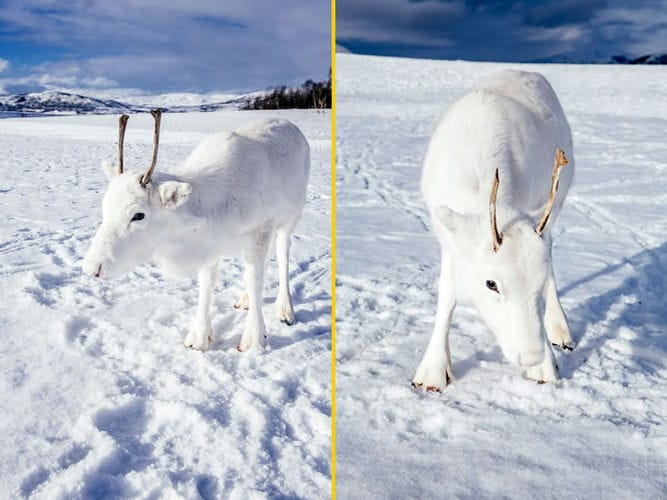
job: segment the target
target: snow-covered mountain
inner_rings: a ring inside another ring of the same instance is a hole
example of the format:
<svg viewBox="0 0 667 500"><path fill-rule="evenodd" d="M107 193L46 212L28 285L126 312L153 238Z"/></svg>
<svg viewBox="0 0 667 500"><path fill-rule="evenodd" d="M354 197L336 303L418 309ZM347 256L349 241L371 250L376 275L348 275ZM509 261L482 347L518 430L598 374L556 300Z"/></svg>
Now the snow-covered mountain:
<svg viewBox="0 0 667 500"><path fill-rule="evenodd" d="M88 113L97 114L116 113L133 109L126 104L112 100L102 100L80 95L56 91L41 92L13 95L0 96L0 111L9 112L34 113L51 113L55 112L66 113Z"/></svg>
<svg viewBox="0 0 667 500"><path fill-rule="evenodd" d="M111 99L100 99L77 94L60 91L45 91L31 93L0 96L0 113L37 114L115 114L123 112L137 113L147 111L153 107L159 106L166 112L212 111L222 109L237 109L259 93L242 95L215 95L219 100L213 101L205 96L199 96L191 94L183 94L137 97L128 98L128 102Z"/></svg>
<svg viewBox="0 0 667 500"><path fill-rule="evenodd" d="M660 53L637 56L617 55L612 55L608 53L592 52L570 51L571 52L562 53L547 57L540 58L528 61L528 63L550 63L573 64L645 64L658 65L667 64L667 53L659 54Z"/></svg>
<svg viewBox="0 0 667 500"><path fill-rule="evenodd" d="M667 64L667 53L665 54L651 54L645 55L638 57L634 57L629 58L624 55L616 55L611 58L611 62L619 64L640 64L659 65L663 65Z"/></svg>

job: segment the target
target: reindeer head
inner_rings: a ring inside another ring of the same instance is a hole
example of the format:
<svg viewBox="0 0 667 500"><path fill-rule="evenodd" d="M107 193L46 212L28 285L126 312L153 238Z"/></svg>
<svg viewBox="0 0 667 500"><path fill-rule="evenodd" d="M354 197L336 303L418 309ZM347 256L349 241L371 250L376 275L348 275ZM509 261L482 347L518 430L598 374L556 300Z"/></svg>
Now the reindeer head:
<svg viewBox="0 0 667 500"><path fill-rule="evenodd" d="M515 214L505 225L503 235L499 232L496 219L496 199L499 183L498 169L496 169L489 201L489 217L461 215L444 206L437 207L437 215L464 257L464 264L456 272L461 286L465 287L474 304L487 324L494 333L506 358L521 366L534 366L544 359L545 335L543 320L545 311L544 291L550 270L550 242L543 232L552 210L561 168L568 163L564 153L558 148L554 161L550 195L541 219L537 224L525 214Z"/></svg>
<svg viewBox="0 0 667 500"><path fill-rule="evenodd" d="M110 162L104 162L103 167L109 179L109 185L104 197L102 206L103 220L84 259L83 266L84 272L96 278L111 277L126 272L131 268L148 260L158 246L170 236L172 219L169 215L187 200L191 191L190 185L182 182L167 181L156 184L152 178L157 159L161 114L161 110L151 110L155 123L153 156L150 165L145 173L124 171L123 158L123 144L128 115L121 115L119 123L119 155L118 164L115 169Z"/></svg>

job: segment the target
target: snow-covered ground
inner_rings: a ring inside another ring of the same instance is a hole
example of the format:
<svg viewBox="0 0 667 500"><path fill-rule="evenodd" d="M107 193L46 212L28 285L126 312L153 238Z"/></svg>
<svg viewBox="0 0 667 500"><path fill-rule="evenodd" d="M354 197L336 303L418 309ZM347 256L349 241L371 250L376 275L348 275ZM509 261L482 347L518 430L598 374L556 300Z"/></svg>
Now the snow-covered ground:
<svg viewBox="0 0 667 500"><path fill-rule="evenodd" d="M450 338L456 381L440 394L420 392L409 385L430 337L434 320L439 251L419 189L421 165L431 133L450 102L491 71L515 65L397 59L338 54L337 63L337 491L340 498L664 498L667 494L667 372L665 365L667 350L667 212L667 67L530 65L520 67L545 73L559 95L573 131L576 162L575 181L554 230L554 259L561 298L578 347L572 352L556 352L562 380L554 384L537 385L504 360L490 332L471 308L457 308Z"/></svg>
<svg viewBox="0 0 667 500"><path fill-rule="evenodd" d="M107 497L198 498L328 497L330 492L330 283L331 279L330 196L331 114L311 111L265 112L226 112L163 115L158 169L168 171L208 134L268 115L289 118L303 130L311 145L312 169L307 206L293 237L291 279L298 322L290 328L274 319L273 304L277 290L276 264L268 269L265 304L270 350L239 354L236 349L247 313L231 308L243 289L241 261L228 257L221 265L212 308L215 339L210 351L204 353L185 348L183 341L197 302L196 279L165 279L157 267L149 264L110 282L97 282L81 274L81 261L100 220L106 181L99 161L116 156L117 120L113 115L0 120L0 498L34 495L40 498ZM126 140L126 168L147 168L152 147L152 117L136 114L130 119Z"/></svg>

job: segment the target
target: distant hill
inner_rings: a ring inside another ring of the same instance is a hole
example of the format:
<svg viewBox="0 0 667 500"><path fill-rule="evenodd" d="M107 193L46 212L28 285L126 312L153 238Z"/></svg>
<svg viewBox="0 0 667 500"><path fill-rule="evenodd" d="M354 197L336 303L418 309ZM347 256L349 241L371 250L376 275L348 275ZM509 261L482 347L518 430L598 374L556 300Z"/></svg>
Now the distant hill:
<svg viewBox="0 0 667 500"><path fill-rule="evenodd" d="M12 95L0 96L0 111L19 113L52 113L56 112L67 113L80 113L99 114L124 112L133 110L128 105L112 100L102 100L84 96L55 91L42 92Z"/></svg>
<svg viewBox="0 0 667 500"><path fill-rule="evenodd" d="M637 57L629 57L625 55L614 55L602 54L595 52L591 53L575 52L568 52L544 58L535 59L525 62L536 63L553 63L576 64L641 64L662 65L667 64L667 54L650 54Z"/></svg>
<svg viewBox="0 0 667 500"><path fill-rule="evenodd" d="M70 93L58 91L33 92L32 93L9 95L0 95L0 113L16 115L61 114L109 114L146 112L156 106L129 104L115 100L106 100ZM169 105L160 107L166 112L214 111L220 109L241 109L251 100L264 93L256 92L251 94L231 97L221 102L196 104L191 104L191 99L186 105L178 105L178 99L172 99Z"/></svg>
<svg viewBox="0 0 667 500"><path fill-rule="evenodd" d="M657 54L651 54L633 58L629 58L623 55L616 55L611 58L611 62L618 64L640 64L659 65L663 65L667 64L667 54L655 55Z"/></svg>
<svg viewBox="0 0 667 500"><path fill-rule="evenodd" d="M331 108L332 100L332 88L331 71L330 69L327 81L317 82L309 80L303 83L301 87L291 87L283 86L274 88L267 91L263 94L247 100L245 105L241 109L248 110L271 109L324 109Z"/></svg>

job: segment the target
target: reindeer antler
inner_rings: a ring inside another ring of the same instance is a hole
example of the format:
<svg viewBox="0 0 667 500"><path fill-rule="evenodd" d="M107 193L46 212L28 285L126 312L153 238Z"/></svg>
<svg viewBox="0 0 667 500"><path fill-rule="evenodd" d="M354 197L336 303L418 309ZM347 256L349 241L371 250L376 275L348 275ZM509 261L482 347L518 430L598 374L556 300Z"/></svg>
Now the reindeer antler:
<svg viewBox="0 0 667 500"><path fill-rule="evenodd" d="M502 237L498 231L496 217L496 201L499 184L499 175L498 168L496 168L489 201L489 212L491 224L491 228L493 244L493 251L497 252L502 242Z"/></svg>
<svg viewBox="0 0 667 500"><path fill-rule="evenodd" d="M118 153L118 173L122 175L124 168L123 159L124 139L127 123L129 116L124 114L119 117L119 130Z"/></svg>
<svg viewBox="0 0 667 500"><path fill-rule="evenodd" d="M554 159L554 162L552 174L551 187L548 201L541 219L535 228L536 234L541 235L546 225L551 214L558 186L558 182L560 174L560 169L569 163L569 162L563 151L559 148L557 148Z"/></svg>
<svg viewBox="0 0 667 500"><path fill-rule="evenodd" d="M142 187L145 187L151 179L156 163L158 150L160 125L161 117L161 109L157 108L150 111L150 112L154 119L155 124L154 133L154 144L153 153L150 166L146 172L141 179L141 183Z"/></svg>

